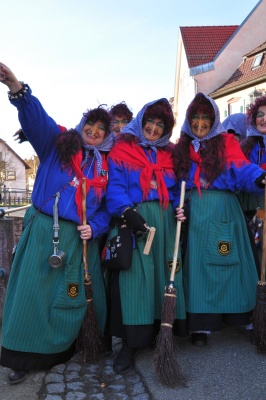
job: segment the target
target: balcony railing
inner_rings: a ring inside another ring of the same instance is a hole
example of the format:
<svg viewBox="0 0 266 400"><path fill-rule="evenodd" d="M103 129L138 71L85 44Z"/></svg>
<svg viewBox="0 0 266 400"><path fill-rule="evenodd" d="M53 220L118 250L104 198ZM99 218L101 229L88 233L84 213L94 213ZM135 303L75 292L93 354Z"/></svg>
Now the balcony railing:
<svg viewBox="0 0 266 400"><path fill-rule="evenodd" d="M0 205L5 206L20 206L24 205L31 204L31 199L32 191L23 189L7 189L0 191Z"/></svg>

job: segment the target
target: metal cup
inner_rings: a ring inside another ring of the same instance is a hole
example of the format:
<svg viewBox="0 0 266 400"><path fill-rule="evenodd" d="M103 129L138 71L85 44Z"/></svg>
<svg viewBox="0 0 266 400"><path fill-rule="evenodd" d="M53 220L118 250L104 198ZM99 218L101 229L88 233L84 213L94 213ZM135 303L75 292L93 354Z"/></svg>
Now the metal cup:
<svg viewBox="0 0 266 400"><path fill-rule="evenodd" d="M65 253L63 251L59 250L56 253L49 257L49 263L51 267L56 269L57 268L61 267L64 264L65 260Z"/></svg>

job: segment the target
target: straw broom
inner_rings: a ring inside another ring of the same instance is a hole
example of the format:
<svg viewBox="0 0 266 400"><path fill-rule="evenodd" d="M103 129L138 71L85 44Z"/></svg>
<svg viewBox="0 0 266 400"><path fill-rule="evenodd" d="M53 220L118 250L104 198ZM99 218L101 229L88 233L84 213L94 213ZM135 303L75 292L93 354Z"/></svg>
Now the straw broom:
<svg viewBox="0 0 266 400"><path fill-rule="evenodd" d="M254 342L257 347L258 352L266 354L266 284L265 279L266 257L266 214L264 210L263 233L263 247L262 252L261 273L261 277L257 284L256 293L256 303L253 314L253 334ZM264 195L264 203L266 207L266 188L265 186Z"/></svg>
<svg viewBox="0 0 266 400"><path fill-rule="evenodd" d="M171 268L170 282L168 287L166 287L163 301L161 323L160 330L156 340L155 357L155 366L157 374L162 383L168 386L173 387L181 384L185 386L186 382L185 379L178 364L174 351L177 346L176 346L172 329L175 317L176 297L176 290L174 287L174 279L178 253L181 229L181 221L177 221L176 234L172 270ZM185 189L186 183L184 180L181 185L180 208L182 208L184 203Z"/></svg>
<svg viewBox="0 0 266 400"><path fill-rule="evenodd" d="M95 313L93 305L91 277L90 277L88 272L87 255L87 240L83 240L83 253L84 275L84 279L85 293L87 301L87 305L86 312L77 340L76 347L77 352L83 354L83 362L97 362L100 357L102 345ZM82 178L82 207L83 225L87 224L86 211L86 178Z"/></svg>

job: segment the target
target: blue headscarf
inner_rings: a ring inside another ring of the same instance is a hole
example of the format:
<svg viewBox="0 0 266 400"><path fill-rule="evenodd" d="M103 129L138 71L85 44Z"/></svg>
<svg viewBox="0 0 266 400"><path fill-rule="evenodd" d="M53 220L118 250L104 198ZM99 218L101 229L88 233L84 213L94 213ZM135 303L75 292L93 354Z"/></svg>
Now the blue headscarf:
<svg viewBox="0 0 266 400"><path fill-rule="evenodd" d="M258 137L262 137L265 148L266 146L266 135L265 135L258 131L256 127L252 124L250 124L247 129L247 135L245 136L250 137L254 136Z"/></svg>
<svg viewBox="0 0 266 400"><path fill-rule="evenodd" d="M156 153L158 147L163 147L167 145L169 143L172 132L169 132L160 137L158 140L154 141L150 141L146 139L143 133L142 123L143 117L148 107L158 102L159 101L163 101L169 104L168 100L165 98L160 98L162 99L155 100L144 105L142 109L140 110L135 118L125 126L123 128L120 133L129 133L139 138L141 142L137 144L143 147L151 147Z"/></svg>
<svg viewBox="0 0 266 400"><path fill-rule="evenodd" d="M185 120L181 129L181 132L183 132L193 138L192 142L195 152L199 152L198 151L200 147L200 143L204 141L212 138L224 132L225 132L225 130L220 121L220 115L218 107L214 100L208 96L202 93L198 93L195 97L190 104L188 108L192 105L195 100L197 96L201 95L205 97L211 104L214 110L215 115L215 119L212 126L210 130L206 136L202 138L199 138L192 133L190 123L188 117L188 110L187 108L186 116Z"/></svg>
<svg viewBox="0 0 266 400"><path fill-rule="evenodd" d="M99 175L102 169L102 162L101 151L106 151L104 152L110 151L113 146L114 140L113 142L113 138L108 132L101 143L100 144L96 146L92 146L84 143L83 138L82 139L83 143L83 147L87 150L87 154L90 150L92 150L96 158L97 162L97 171ZM87 116L84 115L81 120L79 124L75 127L75 129L79 134L82 138L82 130L85 124L88 119Z"/></svg>
<svg viewBox="0 0 266 400"><path fill-rule="evenodd" d="M246 115L243 113L235 113L230 115L222 122L222 124L226 131L231 130L235 132L235 134L241 135L240 136L241 140L242 139L246 137L247 132Z"/></svg>

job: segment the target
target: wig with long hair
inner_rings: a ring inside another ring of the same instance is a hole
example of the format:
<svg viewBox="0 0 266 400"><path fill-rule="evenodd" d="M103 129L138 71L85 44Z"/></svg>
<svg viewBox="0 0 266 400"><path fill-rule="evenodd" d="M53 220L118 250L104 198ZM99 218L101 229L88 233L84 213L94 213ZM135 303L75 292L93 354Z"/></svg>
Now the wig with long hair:
<svg viewBox="0 0 266 400"><path fill-rule="evenodd" d="M157 102L147 107L147 108L143 116L142 123L142 127L144 127L148 119L152 119L157 118L162 120L164 124L164 128L163 135L167 133L172 132L175 122L175 121L171 105L168 103L164 101L157 101Z"/></svg>
<svg viewBox="0 0 266 400"><path fill-rule="evenodd" d="M202 147L200 151L200 155L202 159L202 164L201 168L205 175L208 182L211 183L225 170L226 166L226 161L224 147L224 140L222 135L218 135L204 142L204 147ZM190 145L192 138L185 134L177 141L179 142L175 145L174 154L174 168L177 179L182 179L187 180L189 177L189 173L192 163L192 162L189 156L190 152Z"/></svg>
<svg viewBox="0 0 266 400"><path fill-rule="evenodd" d="M133 114L128 107L124 101L122 102L117 104L111 107L111 108L109 111L109 115L112 121L115 117L119 117L120 118L125 117L125 119L129 122L132 120L133 116Z"/></svg>
<svg viewBox="0 0 266 400"><path fill-rule="evenodd" d="M258 136L248 136L247 138L242 140L240 143L241 149L246 157L249 158L249 155L251 151L255 144L255 143L259 143L261 148L265 147L264 146L263 142L263 138Z"/></svg>

